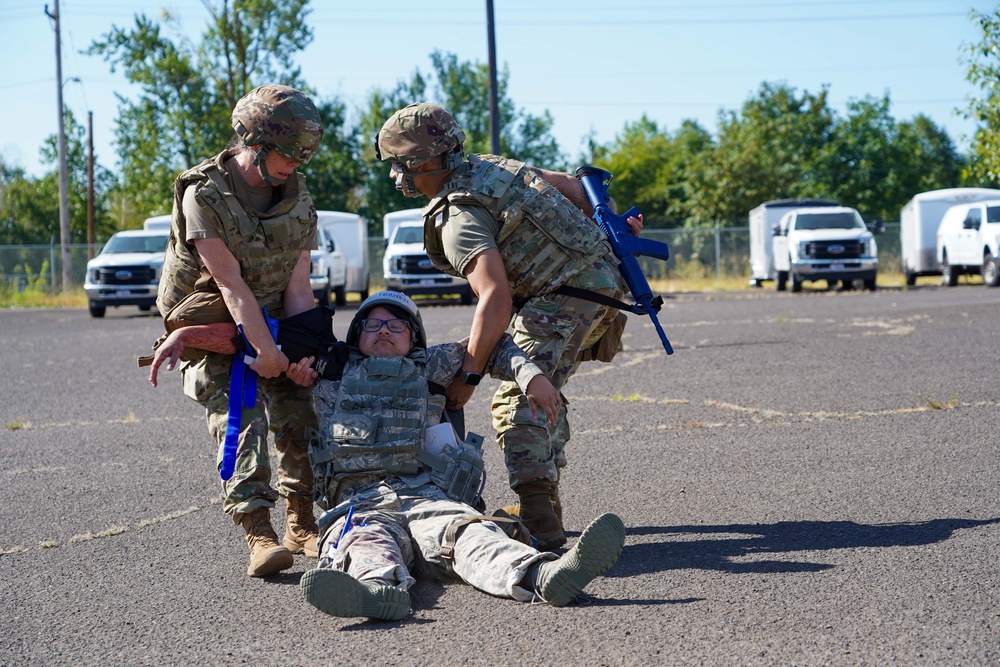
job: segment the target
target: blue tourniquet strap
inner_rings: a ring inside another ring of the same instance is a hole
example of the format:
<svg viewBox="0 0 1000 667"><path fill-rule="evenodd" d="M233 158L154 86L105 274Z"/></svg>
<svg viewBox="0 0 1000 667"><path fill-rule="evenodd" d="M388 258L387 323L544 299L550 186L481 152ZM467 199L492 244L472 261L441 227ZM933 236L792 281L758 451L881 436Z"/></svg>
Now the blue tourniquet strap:
<svg viewBox="0 0 1000 667"><path fill-rule="evenodd" d="M232 478L234 472L242 419L243 408L252 408L256 405L258 374L249 366L256 358L237 351L233 358L229 391L228 416L220 472L221 479L227 481ZM278 320L269 317L265 307L263 315L273 339L277 341ZM253 351L243 332L242 324L238 324L237 328L246 345L246 350Z"/></svg>

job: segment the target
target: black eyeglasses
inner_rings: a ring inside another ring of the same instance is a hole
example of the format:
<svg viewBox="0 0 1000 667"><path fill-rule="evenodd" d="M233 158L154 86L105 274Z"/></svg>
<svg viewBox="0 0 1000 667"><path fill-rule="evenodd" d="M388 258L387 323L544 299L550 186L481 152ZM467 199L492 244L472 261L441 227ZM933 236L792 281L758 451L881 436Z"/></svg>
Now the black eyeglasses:
<svg viewBox="0 0 1000 667"><path fill-rule="evenodd" d="M391 319L385 320L377 318L367 318L362 321L362 327L365 332L379 332L383 326L386 326L391 333L401 333L407 330L409 324L406 320L400 319Z"/></svg>

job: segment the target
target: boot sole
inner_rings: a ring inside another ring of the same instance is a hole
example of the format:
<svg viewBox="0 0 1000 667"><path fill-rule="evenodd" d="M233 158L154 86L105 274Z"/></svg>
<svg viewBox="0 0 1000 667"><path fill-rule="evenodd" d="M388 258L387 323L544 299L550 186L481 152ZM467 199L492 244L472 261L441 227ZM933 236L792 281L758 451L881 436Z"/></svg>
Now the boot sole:
<svg viewBox="0 0 1000 667"><path fill-rule="evenodd" d="M610 513L598 517L584 530L576 544L560 559L544 563L540 569L536 590L539 596L551 605L559 607L564 606L576 599L586 585L612 567L622 552L625 538L625 526L619 517Z"/></svg>
<svg viewBox="0 0 1000 667"><path fill-rule="evenodd" d="M345 572L328 568L317 568L306 572L300 582L300 588L307 602L323 612L336 617L365 617L384 620L401 620L410 612L410 597L407 591L395 587L383 585L370 587L355 579Z"/></svg>
<svg viewBox="0 0 1000 667"><path fill-rule="evenodd" d="M252 558L247 574L252 577L264 577L276 574L284 570L291 568L294 564L294 559L292 554L289 550L282 546L275 546L262 553L260 558L255 564Z"/></svg>

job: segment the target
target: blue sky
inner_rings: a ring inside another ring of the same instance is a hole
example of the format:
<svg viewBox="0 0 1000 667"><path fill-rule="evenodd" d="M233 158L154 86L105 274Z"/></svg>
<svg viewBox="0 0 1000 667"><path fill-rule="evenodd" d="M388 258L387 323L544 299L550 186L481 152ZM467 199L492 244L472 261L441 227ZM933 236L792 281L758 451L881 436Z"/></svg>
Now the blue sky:
<svg viewBox="0 0 1000 667"><path fill-rule="evenodd" d="M719 111L737 111L764 81L784 81L802 91L817 92L827 84L832 107L842 114L849 99L890 94L893 116L902 121L923 113L945 128L961 150L975 127L955 113L975 91L966 81L962 47L978 40L977 28L968 18L969 9L991 12L994 2L951 0L593 0L494 0L498 64L509 71L509 95L518 106L535 115L549 110L554 118L554 134L566 156L575 161L589 132L606 143L644 114L666 130L675 131L684 119L693 119L714 134ZM429 54L435 50L456 54L462 61L487 62L485 0L426 0L421 3L392 3L369 0L314 0L310 19L316 39L297 57L306 79L321 97L338 96L354 111L373 88L390 88L417 70L430 73ZM44 12L45 1L7 0L1 5L0 91L6 103L0 106L0 156L37 176L43 172L38 151L45 137L57 133L54 31ZM82 124L93 111L95 153L100 164L114 169L113 123L116 112L115 94L130 95L135 91L100 59L79 53L113 26L131 27L136 11L155 18L165 6L180 19L184 33L197 41L209 16L201 0L61 0L64 101Z"/></svg>

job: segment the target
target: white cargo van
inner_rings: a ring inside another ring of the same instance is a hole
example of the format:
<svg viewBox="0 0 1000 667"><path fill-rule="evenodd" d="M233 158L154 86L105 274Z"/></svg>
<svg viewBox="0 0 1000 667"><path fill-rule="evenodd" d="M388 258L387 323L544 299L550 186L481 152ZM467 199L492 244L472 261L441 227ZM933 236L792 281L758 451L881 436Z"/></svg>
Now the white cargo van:
<svg viewBox="0 0 1000 667"><path fill-rule="evenodd" d="M342 307L346 302L345 288L347 275L345 255L340 251L335 241L327 235L323 227L317 227L317 248L310 251L310 281L313 294L318 301L320 305L330 305L332 297L335 304Z"/></svg>
<svg viewBox="0 0 1000 667"><path fill-rule="evenodd" d="M777 291L784 290L787 281L792 292L800 292L804 281L825 280L830 289L840 280L845 288L852 288L854 280L862 280L866 290L875 291L878 264L877 247L874 237L857 210L849 207L794 208L785 213L774 232L773 251ZM882 232L882 223L875 222L875 232Z"/></svg>
<svg viewBox="0 0 1000 667"><path fill-rule="evenodd" d="M953 206L989 199L1000 199L1000 190L984 188L950 188L919 193L903 206L900 217L901 264L908 286L914 286L917 276L941 275L942 271L938 260L937 247L937 234L939 225L947 210Z"/></svg>
<svg viewBox="0 0 1000 667"><path fill-rule="evenodd" d="M383 218L386 248L383 260L383 274L387 288L411 295L435 295L458 294L463 305L472 304L473 291L466 280L442 272L433 266L426 252L423 241L423 219L419 208L387 213Z"/></svg>
<svg viewBox="0 0 1000 667"><path fill-rule="evenodd" d="M357 214L334 211L317 211L319 224L334 241L346 260L346 292L358 292L362 301L368 297L370 269L368 229L367 221Z"/></svg>
<svg viewBox="0 0 1000 667"><path fill-rule="evenodd" d="M1000 198L953 206L946 211L937 232L937 259L941 267L942 283L949 286L956 286L959 274L981 274L985 283L990 286L1000 286Z"/></svg>
<svg viewBox="0 0 1000 667"><path fill-rule="evenodd" d="M151 231L165 231L169 232L172 224L172 215L166 215L154 216L146 219L143 224L143 229Z"/></svg>
<svg viewBox="0 0 1000 667"><path fill-rule="evenodd" d="M838 206L838 202L825 199L783 199L767 201L749 212L749 230L751 271L750 286L761 287L764 281L775 280L777 276L774 265L773 248L773 231L783 215L793 208L805 207Z"/></svg>

